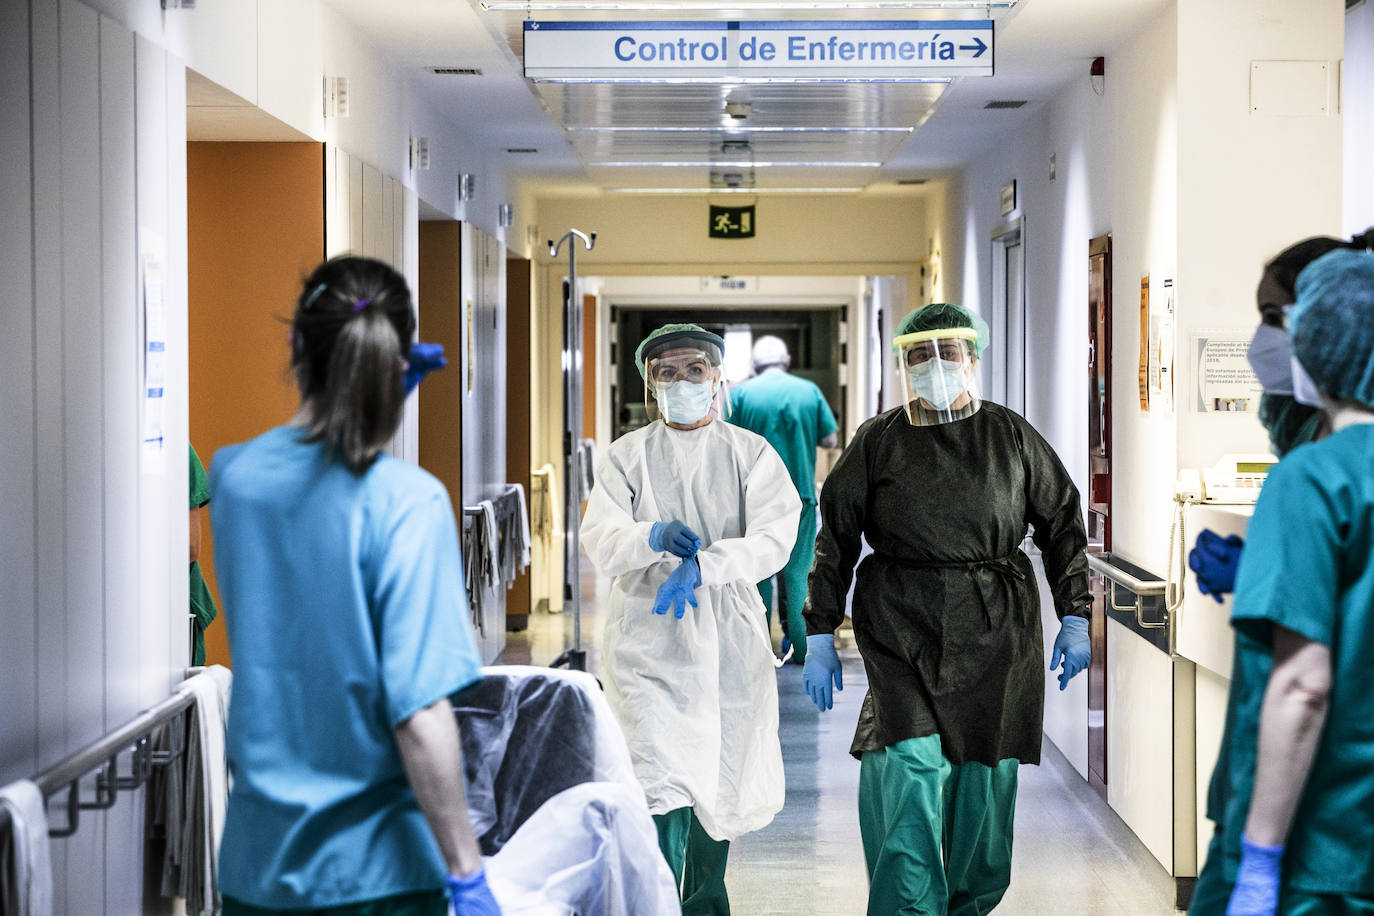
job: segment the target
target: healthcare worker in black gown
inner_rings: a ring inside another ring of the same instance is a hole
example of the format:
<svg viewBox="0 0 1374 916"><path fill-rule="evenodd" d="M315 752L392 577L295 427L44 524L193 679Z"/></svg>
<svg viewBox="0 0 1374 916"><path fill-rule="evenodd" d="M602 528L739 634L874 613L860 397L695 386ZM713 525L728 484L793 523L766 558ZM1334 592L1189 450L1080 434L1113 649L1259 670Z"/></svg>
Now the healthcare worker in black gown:
<svg viewBox="0 0 1374 916"><path fill-rule="evenodd" d="M1030 559L1019 549L1028 529L1041 553L1061 625L1049 667L1062 667L1060 687L1089 665L1090 595L1079 493L1052 449L1022 416L979 397L976 362L988 343L987 324L962 306L940 303L918 308L903 320L894 339L907 403L863 423L829 476L819 500L822 522L804 615L807 628L806 689L821 710L829 709L843 678L832 635L842 620L863 537L875 552L858 566L852 625L869 681L851 751L861 762L859 812L870 883L868 914L987 914L998 904L1010 883L1013 819L1019 763L1039 763L1042 734L1044 649L1039 596Z"/></svg>

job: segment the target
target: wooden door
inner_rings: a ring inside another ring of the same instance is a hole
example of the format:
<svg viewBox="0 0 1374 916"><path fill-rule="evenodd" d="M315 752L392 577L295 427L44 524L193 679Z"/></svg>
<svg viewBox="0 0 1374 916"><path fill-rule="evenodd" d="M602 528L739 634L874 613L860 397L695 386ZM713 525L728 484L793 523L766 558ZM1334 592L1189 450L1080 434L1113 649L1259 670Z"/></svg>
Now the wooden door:
<svg viewBox="0 0 1374 916"><path fill-rule="evenodd" d="M1089 250L1089 443L1088 541L1090 551L1109 552L1111 548L1111 440L1111 236L1105 235L1090 241ZM1100 575L1091 574L1091 588L1093 599L1091 628L1092 660L1088 673L1088 726L1089 782L1105 799L1107 780L1107 738L1108 718L1107 701L1106 582Z"/></svg>
<svg viewBox="0 0 1374 916"><path fill-rule="evenodd" d="M419 464L441 481L448 491L456 518L462 520L463 490L462 406L464 385L463 332L464 313L460 278L461 222L444 220L419 222L419 242L418 339L443 344L449 365L445 370L431 373L419 390Z"/></svg>
<svg viewBox="0 0 1374 916"><path fill-rule="evenodd" d="M532 379L531 374L531 332L532 262L526 259L508 256L506 263L507 284L506 413L506 446L507 480L524 486L528 500L531 495L532 449L531 436ZM506 595L506 631L526 630L531 609L531 587L529 571L517 574L515 582Z"/></svg>

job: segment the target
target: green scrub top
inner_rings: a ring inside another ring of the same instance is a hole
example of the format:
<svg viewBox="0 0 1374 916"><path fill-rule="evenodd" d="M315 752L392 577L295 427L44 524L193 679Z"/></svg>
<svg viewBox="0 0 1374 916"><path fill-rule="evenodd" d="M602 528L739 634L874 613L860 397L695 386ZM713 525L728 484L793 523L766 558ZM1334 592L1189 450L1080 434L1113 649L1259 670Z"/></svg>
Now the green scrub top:
<svg viewBox="0 0 1374 916"><path fill-rule="evenodd" d="M198 562L191 562L189 570L189 609L193 616L192 637L192 665L199 666L204 665L206 660L204 637L205 630L217 618L217 609L212 595L204 579ZM189 444L189 509L201 509L210 503L210 491L208 477L196 452Z"/></svg>
<svg viewBox="0 0 1374 916"><path fill-rule="evenodd" d="M731 392L731 411L730 422L763 436L781 457L803 502L815 502L815 472L816 450L821 440L837 431L837 422L819 387L813 383L782 370L769 370L736 386Z"/></svg>
<svg viewBox="0 0 1374 916"><path fill-rule="evenodd" d="M273 909L321 909L414 892L444 889L445 868L440 851L411 791L393 733L410 716L478 680L480 662L469 621L457 527L448 494L440 482L419 468L383 454L359 477L320 443L305 443L301 429L281 426L247 443L220 449L212 464L216 565L222 597L234 611L225 619L234 660L234 681L225 752L232 779L219 860L220 893L252 906Z"/></svg>
<svg viewBox="0 0 1374 916"><path fill-rule="evenodd" d="M1285 888L1316 894L1374 895L1374 717L1374 499L1374 425L1359 425L1294 450L1272 470L1257 502L1238 572L1232 621L1237 637L1225 731L1209 794L1208 814L1221 831L1226 880L1234 882L1253 787L1261 706L1272 667L1271 633L1274 623L1331 648L1333 686L1327 721L1289 838L1284 858Z"/></svg>

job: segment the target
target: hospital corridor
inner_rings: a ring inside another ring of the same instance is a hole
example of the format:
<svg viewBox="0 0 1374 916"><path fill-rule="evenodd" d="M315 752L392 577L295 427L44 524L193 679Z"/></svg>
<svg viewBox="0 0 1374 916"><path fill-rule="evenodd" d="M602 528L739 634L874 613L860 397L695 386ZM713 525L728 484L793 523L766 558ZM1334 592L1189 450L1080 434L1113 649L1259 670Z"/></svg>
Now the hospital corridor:
<svg viewBox="0 0 1374 916"><path fill-rule="evenodd" d="M0 916L1374 916L1374 280L1374 0L0 0L0 892Z"/></svg>

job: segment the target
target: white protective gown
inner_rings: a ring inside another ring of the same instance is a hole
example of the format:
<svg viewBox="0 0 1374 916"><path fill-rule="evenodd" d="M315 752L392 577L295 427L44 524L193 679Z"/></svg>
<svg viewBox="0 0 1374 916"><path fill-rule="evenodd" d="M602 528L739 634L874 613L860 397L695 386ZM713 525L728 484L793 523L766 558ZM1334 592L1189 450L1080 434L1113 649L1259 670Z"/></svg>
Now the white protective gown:
<svg viewBox="0 0 1374 916"><path fill-rule="evenodd" d="M602 675L608 700L625 733L635 771L653 815L691 806L710 837L727 841L767 825L783 805L784 793L774 658L756 583L778 572L787 562L798 530L800 499L780 458L761 436L717 420L699 429L681 432L658 421L614 441L601 463L580 532L589 557L603 573L614 577L604 634ZM654 551L647 542L653 522L684 521L703 541L698 555L702 584L683 619L651 613L657 590L681 561L670 553Z"/></svg>

